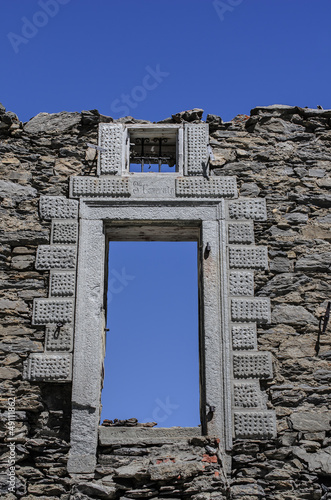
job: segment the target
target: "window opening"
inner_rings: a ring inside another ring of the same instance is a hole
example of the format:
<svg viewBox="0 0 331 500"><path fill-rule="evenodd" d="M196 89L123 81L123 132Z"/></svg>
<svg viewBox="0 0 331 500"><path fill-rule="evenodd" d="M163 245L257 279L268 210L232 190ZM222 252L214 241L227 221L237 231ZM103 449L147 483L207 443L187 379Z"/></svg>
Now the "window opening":
<svg viewBox="0 0 331 500"><path fill-rule="evenodd" d="M177 130L166 130L158 129L153 131L144 129L134 129L129 131L130 149L130 165L129 172L144 173L155 172L164 173L177 171Z"/></svg>
<svg viewBox="0 0 331 500"><path fill-rule="evenodd" d="M107 329L104 388L102 394L102 403L103 407L101 421L107 420L137 418L140 423L156 422L159 428L177 426L190 427L199 425L199 363L197 241L110 241L109 246L107 312Z"/></svg>

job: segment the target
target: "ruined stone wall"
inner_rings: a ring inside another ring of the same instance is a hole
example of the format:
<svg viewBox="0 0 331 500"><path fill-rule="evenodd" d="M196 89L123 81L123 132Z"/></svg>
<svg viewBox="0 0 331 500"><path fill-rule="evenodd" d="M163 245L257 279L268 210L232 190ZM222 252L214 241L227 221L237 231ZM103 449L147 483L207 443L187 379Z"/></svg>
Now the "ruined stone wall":
<svg viewBox="0 0 331 500"><path fill-rule="evenodd" d="M77 113L41 114L23 125L14 114L0 106L1 294L0 366L1 390L1 460L4 465L1 494L6 500L42 498L78 499L103 498L190 498L201 500L230 498L239 499L331 499L331 493L330 329L321 337L318 356L316 350L319 318L331 298L329 273L331 264L330 233L331 179L331 111L275 106L253 109L250 117L241 114L225 124L218 116L208 115L210 141L215 159L211 161L211 175L236 175L241 196L267 198L268 220L255 225L256 244L269 245L269 271L255 273L255 295L270 297L273 306L272 323L258 330L260 349L272 352L275 378L262 384L270 408L276 409L278 434L276 440L260 441L236 440L233 450L232 478L225 479L217 442L209 438L193 439L187 443L129 446L104 446L99 448L98 466L94 477L70 477L66 470L71 414L71 385L30 382L22 379L23 363L30 353L43 351L44 327L31 326L32 302L35 297L47 297L49 272L35 270L34 265L37 245L50 243L50 222L39 219L38 207L40 195L68 195L69 175L96 174L86 143L97 143L98 123L113 121L95 111ZM15 442L16 490L8 493L8 462L10 437ZM176 114L167 123L200 120L201 112ZM16 418L13 428L8 410L8 399L14 397Z"/></svg>

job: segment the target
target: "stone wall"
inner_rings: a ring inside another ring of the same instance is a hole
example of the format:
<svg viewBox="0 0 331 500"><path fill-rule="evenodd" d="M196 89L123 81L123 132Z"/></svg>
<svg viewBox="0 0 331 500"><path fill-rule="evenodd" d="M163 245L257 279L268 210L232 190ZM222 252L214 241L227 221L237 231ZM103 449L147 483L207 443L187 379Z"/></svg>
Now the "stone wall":
<svg viewBox="0 0 331 500"><path fill-rule="evenodd" d="M30 353L43 352L44 328L31 324L33 298L47 297L49 272L36 270L34 266L37 245L50 243L50 222L40 219L38 209L40 195L68 195L69 177L75 174L95 175L94 151L87 148L87 142L97 143L98 123L113 121L94 110L77 113L40 114L23 125L13 113L0 106L1 289L0 374L2 385L0 404L1 411L2 461L5 465L1 493L4 499L58 498L62 499L117 498L192 498L196 500L223 499L326 499L331 497L330 325L316 347L319 320L331 298L329 273L331 265L331 194L331 111L275 106L253 109L250 117L241 114L225 124L215 115L207 115L214 158L210 164L211 175L236 175L241 197L266 197L268 210L268 221L255 224L256 243L269 246L269 271L255 272L255 295L270 297L273 306L272 323L257 330L260 349L273 353L274 379L262 383L268 407L276 409L278 434L276 440L260 441L237 440L232 451L232 478L225 478L217 441L207 438L195 438L174 444L100 446L96 476L70 477L66 470L71 414L71 384L38 383L22 380L23 363ZM10 452L8 437L16 443L16 492L8 492L9 481L7 462ZM202 111L175 114L166 123L200 122ZM12 436L8 409L8 397L15 399L16 420Z"/></svg>

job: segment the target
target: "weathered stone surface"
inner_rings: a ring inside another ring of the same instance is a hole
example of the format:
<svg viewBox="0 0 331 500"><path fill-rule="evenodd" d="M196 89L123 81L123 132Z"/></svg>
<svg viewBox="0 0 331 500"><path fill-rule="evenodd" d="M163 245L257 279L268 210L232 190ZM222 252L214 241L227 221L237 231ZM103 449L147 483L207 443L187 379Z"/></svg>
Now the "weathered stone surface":
<svg viewBox="0 0 331 500"><path fill-rule="evenodd" d="M108 446L112 444L122 444L120 445L133 444L139 442L154 444L170 442L176 441L181 439L186 440L201 436L201 430L198 428L168 428L148 428L138 427L134 428L112 427L107 427L99 426L99 441L102 446Z"/></svg>
<svg viewBox="0 0 331 500"><path fill-rule="evenodd" d="M110 499L115 498L116 494L116 490L114 487L104 486L101 484L94 482L80 482L74 486L74 492L78 492L83 493L86 499L85 495L91 496L93 497L97 496L97 498L106 499Z"/></svg>
<svg viewBox="0 0 331 500"><path fill-rule="evenodd" d="M203 471L203 466L202 462L197 462L181 464L180 462L176 463L168 463L156 465L151 465L148 470L150 477L151 481L171 481L180 476L183 480L188 479L188 478L200 473Z"/></svg>
<svg viewBox="0 0 331 500"><path fill-rule="evenodd" d="M330 335L322 335L319 355L315 350L319 318L330 299L330 193L331 149L330 110L277 106L253 109L251 118L239 117L224 124L219 117L209 117L210 135L208 139L214 155L208 166L209 180L235 175L245 200L221 200L219 213L228 235L224 242L235 246L268 245L271 267L255 273L255 290L260 299L271 298L276 317L272 326L260 325L258 329L259 349L273 353L274 379L260 380L229 378L225 384L234 384L233 401L237 404L233 431L236 437L232 450L232 496L239 499L258 498L281 500L324 499L330 473L330 420L326 409L330 403ZM32 268L37 245L50 245L50 219L78 219L78 201L68 199L68 176L93 178L95 171L89 172L94 156L86 155L86 142L97 143L97 123L112 121L92 110L77 116L61 116L56 125L54 115L39 116L21 129L17 117L0 106L0 175L2 179L0 236L5 243L0 250L2 301L0 336L2 397L2 424L6 423L7 398L14 390L16 407L17 496L31 500L72 496L76 500L95 497L136 498L193 498L197 500L225 499L229 495L221 464L227 463L213 438L199 435L182 439L170 437L168 442L147 443L143 440L115 444L110 441L99 449L97 472L83 478L69 477L66 470L71 410L70 378L45 380L46 368L27 357L68 354L72 351L72 325L68 323L58 331L56 323L31 327L32 298L47 297L51 257L48 251L42 256L47 268ZM263 310L245 302L234 307L235 322L227 325L231 332L227 343L221 342L226 367L232 350L241 355L257 352L255 314ZM73 255L62 268L50 272L59 275L50 287L52 297L73 297L72 281L61 278L75 272L75 259ZM94 468L96 457L87 452L92 426L77 426L78 454L75 459L80 466ZM153 189L173 189L172 200L182 203L183 211L192 214L196 199L175 197L175 178L170 182L165 175L161 185L153 184ZM273 431L268 430L271 416L264 406L268 398L267 406L276 408L278 437L273 441ZM22 381L22 362L28 358L36 378ZM88 419L95 414L95 407L85 407L83 397L72 413L81 412ZM135 196L113 197L113 206L124 205ZM37 200L41 194L51 200L40 206L41 220L38 215ZM188 112L177 119L200 120L200 115ZM227 412L218 404L211 422ZM209 215L214 198L202 200ZM126 117L117 123L142 123ZM212 252L204 261L209 266L216 254ZM14 500L13 496L0 489L5 500ZM91 203L98 203L99 193L91 194ZM76 488L74 484L85 483L93 489ZM166 219L171 209L167 205L161 215ZM95 327L94 322L88 328L90 341ZM198 161L199 179L206 182ZM6 427L2 425L0 434L5 440ZM192 469L186 478L184 470L188 464ZM145 194L141 188L139 203L143 203ZM234 279L238 292L242 280ZM151 480L148 467L157 475ZM90 186L81 196L90 196ZM183 467L184 476L174 476ZM90 380L98 380L101 369ZM224 334L224 320L218 333ZM214 362L208 367L214 376ZM53 255L56 267L60 256ZM55 367L63 366L56 357ZM266 220L265 199L269 214ZM220 234L214 227L211 235ZM220 292L229 293L225 285ZM220 255L221 266L226 259Z"/></svg>
<svg viewBox="0 0 331 500"><path fill-rule="evenodd" d="M24 200L37 197L37 191L35 188L28 186L24 186L18 183L16 183L6 180L0 180L0 198L8 198L18 203Z"/></svg>
<svg viewBox="0 0 331 500"><path fill-rule="evenodd" d="M327 431L331 430L331 411L324 411L320 412L312 411L299 411L291 414L290 418L294 429L302 432L305 431L312 432Z"/></svg>
<svg viewBox="0 0 331 500"><path fill-rule="evenodd" d="M322 253L316 253L307 255L302 257L297 260L295 267L296 271L321 272L329 272L331 268L331 252L324 252Z"/></svg>
<svg viewBox="0 0 331 500"><path fill-rule="evenodd" d="M50 114L48 113L40 113L34 117L28 122L24 126L24 131L32 135L34 135L42 133L46 133L50 134L55 133L62 133L80 124L81 120L81 116L80 113L74 112L70 112L62 111L64 112Z"/></svg>
<svg viewBox="0 0 331 500"><path fill-rule="evenodd" d="M298 325L307 324L317 325L317 319L302 306L283 304L285 305L279 305L274 308L272 312L272 323L279 323Z"/></svg>
<svg viewBox="0 0 331 500"><path fill-rule="evenodd" d="M293 447L293 454L308 465L309 471L324 475L331 475L331 447L327 447L326 449L313 453L309 453L303 449L299 447Z"/></svg>

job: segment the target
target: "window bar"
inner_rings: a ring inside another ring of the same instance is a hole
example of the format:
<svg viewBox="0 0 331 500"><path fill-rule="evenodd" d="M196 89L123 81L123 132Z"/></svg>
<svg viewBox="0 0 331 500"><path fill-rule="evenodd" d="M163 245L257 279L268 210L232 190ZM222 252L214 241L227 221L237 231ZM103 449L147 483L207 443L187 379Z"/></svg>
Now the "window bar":
<svg viewBox="0 0 331 500"><path fill-rule="evenodd" d="M162 138L159 138L159 155L158 155L159 157L158 162L159 168L159 172L161 172L162 160Z"/></svg>
<svg viewBox="0 0 331 500"><path fill-rule="evenodd" d="M145 138L142 138L141 141L141 171L143 174L144 162L144 144Z"/></svg>

